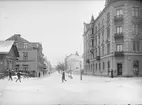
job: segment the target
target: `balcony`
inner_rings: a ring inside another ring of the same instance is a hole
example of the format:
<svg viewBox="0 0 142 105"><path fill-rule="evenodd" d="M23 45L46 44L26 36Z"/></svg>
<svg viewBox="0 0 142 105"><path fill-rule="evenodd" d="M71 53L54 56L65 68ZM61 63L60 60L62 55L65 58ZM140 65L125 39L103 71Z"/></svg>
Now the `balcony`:
<svg viewBox="0 0 142 105"><path fill-rule="evenodd" d="M116 39L123 39L124 37L123 33L115 33L114 37L116 41Z"/></svg>
<svg viewBox="0 0 142 105"><path fill-rule="evenodd" d="M114 16L114 21L115 23L122 22L123 24L124 17L123 19L123 15L118 15L120 16Z"/></svg>
<svg viewBox="0 0 142 105"><path fill-rule="evenodd" d="M115 51L114 56L117 57L123 57L124 56L124 52L122 51Z"/></svg>
<svg viewBox="0 0 142 105"><path fill-rule="evenodd" d="M96 56L96 60L100 61L98 60L100 60L100 56Z"/></svg>

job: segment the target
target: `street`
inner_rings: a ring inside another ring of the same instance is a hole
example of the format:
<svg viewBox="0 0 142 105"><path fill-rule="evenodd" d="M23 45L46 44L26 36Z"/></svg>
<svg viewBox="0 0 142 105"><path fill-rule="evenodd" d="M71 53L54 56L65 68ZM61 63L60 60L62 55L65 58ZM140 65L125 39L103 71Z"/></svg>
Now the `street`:
<svg viewBox="0 0 142 105"><path fill-rule="evenodd" d="M0 80L0 105L37 105L58 104L130 104L135 104L142 103L142 88L141 90L142 84L142 78L120 78L101 77L87 76L83 76L82 80L80 80L80 76L78 75L73 75L73 79L68 78L68 76L66 76L67 81L63 83L61 81L61 74L60 74L56 72L48 76L43 77L39 78L36 78L22 79L22 82L9 81L6 79L4 80Z"/></svg>

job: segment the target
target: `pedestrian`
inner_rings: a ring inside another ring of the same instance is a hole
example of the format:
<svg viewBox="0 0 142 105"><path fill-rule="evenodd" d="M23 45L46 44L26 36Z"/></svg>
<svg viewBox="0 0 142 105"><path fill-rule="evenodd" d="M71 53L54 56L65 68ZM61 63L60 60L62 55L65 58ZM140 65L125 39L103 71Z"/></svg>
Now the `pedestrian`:
<svg viewBox="0 0 142 105"><path fill-rule="evenodd" d="M17 79L16 82L19 80L21 83L21 75L19 71L18 71L17 75Z"/></svg>
<svg viewBox="0 0 142 105"><path fill-rule="evenodd" d="M8 71L9 79L7 79L12 81L13 80L12 77L12 72L10 70Z"/></svg>
<svg viewBox="0 0 142 105"><path fill-rule="evenodd" d="M62 82L66 81L65 76L65 71L63 69L62 76Z"/></svg>
<svg viewBox="0 0 142 105"><path fill-rule="evenodd" d="M111 69L111 78L113 78L113 69Z"/></svg>
<svg viewBox="0 0 142 105"><path fill-rule="evenodd" d="M39 78L40 76L40 71L39 73Z"/></svg>

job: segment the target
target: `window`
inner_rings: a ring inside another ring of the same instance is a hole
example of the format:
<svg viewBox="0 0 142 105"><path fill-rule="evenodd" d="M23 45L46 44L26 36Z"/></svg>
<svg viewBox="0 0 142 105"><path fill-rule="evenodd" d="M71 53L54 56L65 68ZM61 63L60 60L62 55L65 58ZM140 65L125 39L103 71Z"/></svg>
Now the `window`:
<svg viewBox="0 0 142 105"><path fill-rule="evenodd" d="M110 52L110 43L108 43L107 46L107 54L111 53Z"/></svg>
<svg viewBox="0 0 142 105"><path fill-rule="evenodd" d="M97 55L97 47L96 49L96 57Z"/></svg>
<svg viewBox="0 0 142 105"><path fill-rule="evenodd" d="M139 50L139 46L140 48L139 43L140 45L139 41L133 41L133 51L137 52L136 51L138 52Z"/></svg>
<svg viewBox="0 0 142 105"><path fill-rule="evenodd" d="M110 61L108 61L108 74L110 71Z"/></svg>
<svg viewBox="0 0 142 105"><path fill-rule="evenodd" d="M101 63L99 63L99 71L101 68Z"/></svg>
<svg viewBox="0 0 142 105"><path fill-rule="evenodd" d="M100 57L100 47L98 47L99 55Z"/></svg>
<svg viewBox="0 0 142 105"><path fill-rule="evenodd" d="M94 34L94 29L92 27L92 34Z"/></svg>
<svg viewBox="0 0 142 105"><path fill-rule="evenodd" d="M28 52L23 52L23 60L28 60Z"/></svg>
<svg viewBox="0 0 142 105"><path fill-rule="evenodd" d="M104 44L102 47L102 56L104 56Z"/></svg>
<svg viewBox="0 0 142 105"><path fill-rule="evenodd" d="M121 34L122 32L122 26L117 26L116 28L116 32L117 34Z"/></svg>
<svg viewBox="0 0 142 105"><path fill-rule="evenodd" d="M111 21L110 20L110 13L108 11L107 16L107 22Z"/></svg>
<svg viewBox="0 0 142 105"><path fill-rule="evenodd" d="M92 38L91 42L91 46L94 46L94 40Z"/></svg>
<svg viewBox="0 0 142 105"><path fill-rule="evenodd" d="M23 70L26 71L28 70L28 65L23 65Z"/></svg>
<svg viewBox="0 0 142 105"><path fill-rule="evenodd" d="M139 33L139 29L137 24L134 24L133 27L133 34L138 34Z"/></svg>
<svg viewBox="0 0 142 105"><path fill-rule="evenodd" d="M139 71L139 61L138 60L134 60L133 63L133 69L135 74L138 75Z"/></svg>
<svg viewBox="0 0 142 105"><path fill-rule="evenodd" d="M123 51L123 45L121 44L117 44L116 47L116 51L120 52Z"/></svg>
<svg viewBox="0 0 142 105"><path fill-rule="evenodd" d="M97 25L95 28L97 34Z"/></svg>
<svg viewBox="0 0 142 105"><path fill-rule="evenodd" d="M110 36L110 27L107 27L107 38L111 37Z"/></svg>
<svg viewBox="0 0 142 105"><path fill-rule="evenodd" d="M105 67L105 63L103 61L103 70Z"/></svg>
<svg viewBox="0 0 142 105"><path fill-rule="evenodd" d="M102 19L102 28L104 24L104 19Z"/></svg>
<svg viewBox="0 0 142 105"><path fill-rule="evenodd" d="M16 47L18 48L18 43L16 43Z"/></svg>
<svg viewBox="0 0 142 105"><path fill-rule="evenodd" d="M116 12L117 17L121 17L123 14L122 9L117 9Z"/></svg>
<svg viewBox="0 0 142 105"><path fill-rule="evenodd" d="M27 43L24 43L24 49L27 49Z"/></svg>
<svg viewBox="0 0 142 105"><path fill-rule="evenodd" d="M104 28L102 31L102 44L104 41Z"/></svg>
<svg viewBox="0 0 142 105"><path fill-rule="evenodd" d="M98 23L98 30L100 30L100 23Z"/></svg>
<svg viewBox="0 0 142 105"><path fill-rule="evenodd" d="M132 10L132 16L139 17L139 7L133 7Z"/></svg>
<svg viewBox="0 0 142 105"><path fill-rule="evenodd" d="M100 45L100 32L98 32L98 40L99 40L98 44Z"/></svg>

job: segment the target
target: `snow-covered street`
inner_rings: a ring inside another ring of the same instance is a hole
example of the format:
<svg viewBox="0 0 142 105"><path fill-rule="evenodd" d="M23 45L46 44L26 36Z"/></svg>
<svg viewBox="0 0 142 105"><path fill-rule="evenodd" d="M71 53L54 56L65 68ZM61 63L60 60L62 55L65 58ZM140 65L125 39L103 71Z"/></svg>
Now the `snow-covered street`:
<svg viewBox="0 0 142 105"><path fill-rule="evenodd" d="M142 103L142 78L119 78L99 77L87 76L83 76L83 80L81 81L79 75L73 75L73 79L71 79L66 76L67 82L62 83L61 80L61 75L56 72L49 76L40 78L22 79L22 82L8 81L7 79L3 80L0 80L0 105L37 105L58 104L129 104L127 103L135 104Z"/></svg>

